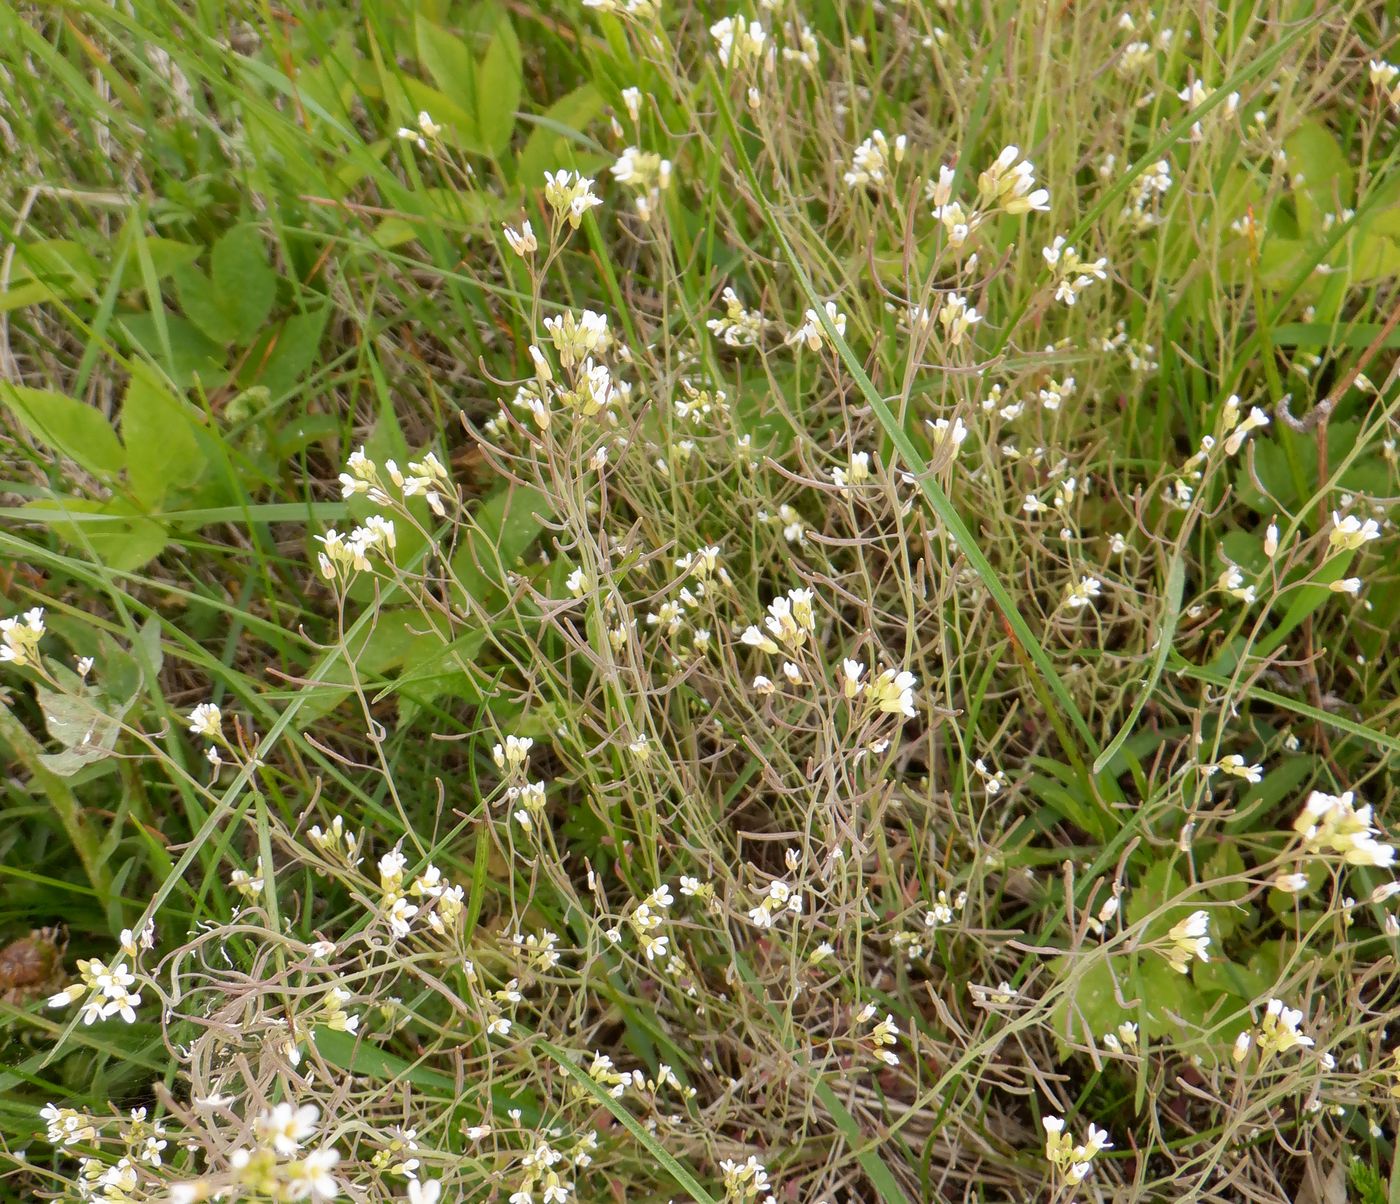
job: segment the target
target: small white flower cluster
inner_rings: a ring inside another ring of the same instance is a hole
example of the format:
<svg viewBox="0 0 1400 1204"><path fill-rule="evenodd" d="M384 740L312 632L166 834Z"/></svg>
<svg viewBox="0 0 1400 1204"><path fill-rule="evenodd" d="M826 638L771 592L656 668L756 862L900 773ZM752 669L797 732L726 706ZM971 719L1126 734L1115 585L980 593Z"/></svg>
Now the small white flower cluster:
<svg viewBox="0 0 1400 1204"><path fill-rule="evenodd" d="M1232 1056L1237 1065L1247 1058L1252 1045L1258 1047L1261 1062L1266 1061L1275 1054L1281 1054L1295 1048L1311 1048L1315 1043L1313 1038L1303 1034L1299 1029L1304 1016L1301 1009L1289 1009L1280 999L1272 998L1267 1001L1264 1014L1254 1033L1247 1029L1239 1034L1233 1046Z"/></svg>
<svg viewBox="0 0 1400 1204"><path fill-rule="evenodd" d="M1111 335L1090 339L1091 346L1105 353L1122 352L1132 373L1136 375L1146 375L1157 370L1159 363L1155 360L1156 347L1144 341L1130 338L1125 320L1119 318Z"/></svg>
<svg viewBox="0 0 1400 1204"><path fill-rule="evenodd" d="M800 915L804 909L801 891L793 888L785 881L780 879L773 879L756 906L749 910L748 917L757 928L764 929L772 927L775 919L785 914Z"/></svg>
<svg viewBox="0 0 1400 1204"><path fill-rule="evenodd" d="M314 538L323 545L318 557L318 567L323 578L332 581L373 569L367 554L374 549L387 556L397 546L393 522L376 515L368 518L363 526L357 527L346 537L333 528Z"/></svg>
<svg viewBox="0 0 1400 1204"><path fill-rule="evenodd" d="M648 962L666 959L669 954L668 947L669 937L657 933L665 921L666 914L675 899L666 884L662 883L634 908L628 918L628 922Z"/></svg>
<svg viewBox="0 0 1400 1204"><path fill-rule="evenodd" d="M832 479L844 496L851 496L855 488L865 483L870 477L870 452L856 452L851 454L847 467L837 467L832 470Z"/></svg>
<svg viewBox="0 0 1400 1204"><path fill-rule="evenodd" d="M1015 215L1048 210L1050 199L1048 190L1036 187L1033 164L1021 158L1019 147L1007 145L1000 153L995 161L978 176L978 205L968 211L952 194L956 171L946 164L942 166L936 179L929 181L926 192L933 217L941 223L950 246L960 249L989 216L998 211Z"/></svg>
<svg viewBox="0 0 1400 1204"><path fill-rule="evenodd" d="M615 179L634 193L634 205L640 220L647 223L651 220L660 201L660 194L669 188L671 181L672 163L655 153L644 152L634 145L625 149L610 169Z"/></svg>
<svg viewBox="0 0 1400 1204"><path fill-rule="evenodd" d="M1372 60L1369 64L1369 76L1370 82L1380 96L1394 108L1400 109L1400 67L1384 60Z"/></svg>
<svg viewBox="0 0 1400 1204"><path fill-rule="evenodd" d="M709 648L712 634L709 628L693 621L697 614L703 615L705 600L716 583L727 588L731 579L721 560L723 550L717 545L706 545L675 558L672 565L682 575L671 584L671 594L645 615L645 625L666 637L673 667L680 668ZM631 625L619 624L609 629L609 638L614 650L620 652L627 642ZM643 740L634 743L633 752L643 761L650 755L650 746Z"/></svg>
<svg viewBox="0 0 1400 1204"><path fill-rule="evenodd" d="M1138 1025L1133 1022L1125 1021L1118 1025L1116 1032L1105 1034L1102 1040L1104 1047L1111 1052L1118 1054L1135 1051L1138 1045L1139 1037Z"/></svg>
<svg viewBox="0 0 1400 1204"><path fill-rule="evenodd" d="M724 1204L774 1204L773 1188L765 1166L753 1156L749 1156L744 1162L738 1162L727 1159L721 1161L720 1165L725 1193Z"/></svg>
<svg viewBox="0 0 1400 1204"><path fill-rule="evenodd" d="M1120 212L1132 230L1142 233L1161 223L1160 201L1172 187L1173 179L1170 163L1164 158L1142 172L1133 182L1128 192L1128 199ZM1102 174L1111 175L1115 165L1109 161L1100 169Z"/></svg>
<svg viewBox="0 0 1400 1204"><path fill-rule="evenodd" d="M873 1054L878 1060L889 1066L898 1066L900 1058L894 1048L901 1032L892 1014L887 1013L883 1020L877 1021L872 1028L861 1040L870 1046ZM874 1004L866 1004L856 1016L855 1021L857 1026L868 1023L878 1014Z"/></svg>
<svg viewBox="0 0 1400 1204"><path fill-rule="evenodd" d="M1075 247L1067 246L1065 236L1056 236L1051 244L1042 248L1042 255L1047 265L1052 269L1055 285L1054 298L1068 306L1076 305L1080 293L1097 281L1104 281L1107 276L1108 261L1105 256L1093 261L1082 260Z"/></svg>
<svg viewBox="0 0 1400 1204"><path fill-rule="evenodd" d="M50 997L47 1002L49 1007L60 1008L84 999L81 1017L85 1026L117 1015L128 1024L136 1021L135 1008L141 1005L141 996L130 989L138 980L125 960L118 958L110 966L96 958L78 960L76 965L82 979ZM141 951L151 949L154 944L154 927L148 924L138 936L124 929L119 942L123 954L135 964Z"/></svg>
<svg viewBox="0 0 1400 1204"><path fill-rule="evenodd" d="M1240 452L1251 433L1268 425L1270 418L1260 407L1252 407L1247 415L1241 416L1241 402L1239 396L1231 394L1223 403L1220 419L1220 437L1208 434L1202 437L1198 450L1182 463L1164 492L1164 500L1177 509L1185 510L1193 503L1197 484L1202 480L1205 466L1218 447L1223 447L1224 456L1232 457ZM1254 600L1253 588L1245 584L1243 575L1227 569L1217 581L1217 588L1248 603Z"/></svg>
<svg viewBox="0 0 1400 1204"><path fill-rule="evenodd" d="M18 617L12 617L0 620L0 663L10 663L17 667L37 664L38 644L45 632L44 611L43 607L34 607Z"/></svg>
<svg viewBox="0 0 1400 1204"><path fill-rule="evenodd" d="M396 132L396 137L401 140L415 142L419 149L427 152L430 143L435 143L441 137L442 127L434 121L427 111L419 111L415 127L399 127Z"/></svg>
<svg viewBox="0 0 1400 1204"><path fill-rule="evenodd" d="M148 1121L146 1108L133 1108L119 1136L125 1152L113 1164L98 1158L83 1158L79 1167L77 1185L81 1198L94 1204L133 1204L134 1200L156 1199L151 1191L161 1192L159 1198L166 1199L164 1184L147 1177L149 1170L161 1169L168 1144L166 1128L158 1121ZM73 1109L59 1107L50 1103L40 1110L40 1116L46 1123L48 1140L56 1147L81 1143L96 1145L105 1139L93 1117Z"/></svg>
<svg viewBox="0 0 1400 1204"><path fill-rule="evenodd" d="M1351 790L1337 796L1313 790L1293 825L1293 830L1303 838L1305 849L1312 854L1331 854L1341 856L1347 864L1385 868L1395 864L1396 852L1394 846L1381 842L1373 822L1371 804L1355 805L1356 796Z"/></svg>
<svg viewBox="0 0 1400 1204"><path fill-rule="evenodd" d="M733 287L726 287L721 296L726 308L725 317L708 319L706 326L722 343L731 348L747 348L759 345L776 323L764 316L760 311L747 309Z"/></svg>
<svg viewBox="0 0 1400 1204"><path fill-rule="evenodd" d="M1102 594L1102 583L1098 578L1088 575L1084 575L1076 582L1066 584L1063 605L1067 610L1076 611L1091 607Z"/></svg>
<svg viewBox="0 0 1400 1204"><path fill-rule="evenodd" d="M1264 773L1262 764L1251 764L1240 754L1230 754L1221 758L1216 762L1204 767L1204 772L1209 776L1214 776L1217 772L1242 779L1253 786L1262 782Z"/></svg>
<svg viewBox="0 0 1400 1204"><path fill-rule="evenodd" d="M1066 1133L1064 1119L1052 1115L1041 1118L1046 1134L1045 1156L1066 1186L1074 1187L1081 1183L1092 1170L1092 1161L1100 1151L1112 1148L1107 1132L1090 1123L1085 1143L1077 1146Z"/></svg>
<svg viewBox="0 0 1400 1204"><path fill-rule="evenodd" d="M1354 550L1373 540L1380 538L1381 530L1375 519L1360 520L1355 515L1349 514L1344 517L1334 510L1332 516L1333 525L1329 532L1329 549L1334 552Z"/></svg>
<svg viewBox="0 0 1400 1204"><path fill-rule="evenodd" d="M903 162L907 151L907 136L902 134L895 137L892 144L878 127L855 149L850 166L843 175L843 182L849 189L879 188L889 180L893 168Z"/></svg>
<svg viewBox="0 0 1400 1204"><path fill-rule="evenodd" d="M959 346L971 328L982 321L982 315L959 294L954 291L945 297L937 312L938 323L944 330L948 346Z"/></svg>
<svg viewBox="0 0 1400 1204"><path fill-rule="evenodd" d="M380 857L378 864L381 891L380 912L387 922L393 939L403 939L409 935L414 919L422 913L429 929L440 937L454 928L464 906L465 893L463 888L446 880L438 867L429 862L405 891L404 886L407 860L400 848L396 847Z"/></svg>
<svg viewBox="0 0 1400 1204"><path fill-rule="evenodd" d="M422 496L435 516L445 517L444 496L451 497L451 484L446 469L431 450L419 461L409 463L409 475L402 473L394 460L385 460L382 473L361 447L348 458L346 468L339 478L344 499L363 495L374 505L386 507L400 504L388 491L393 488L403 501ZM327 580L347 579L354 574L371 570L370 552L375 552L390 561L397 542L394 521L379 515L372 515L346 536L334 529L314 538L323 545L318 557L319 572Z"/></svg>
<svg viewBox="0 0 1400 1204"><path fill-rule="evenodd" d="M891 939L893 948L903 953L911 964L924 956L930 944L934 932L953 923L965 908L967 901L967 891L959 891L951 897L946 890L939 889L935 897L932 906L923 912L921 926L895 933Z"/></svg>
<svg viewBox="0 0 1400 1204"><path fill-rule="evenodd" d="M546 928L537 933L524 934L516 933L513 938L513 943L524 958L528 968L537 972L543 972L554 969L561 961L561 953L558 948L559 936Z"/></svg>
<svg viewBox="0 0 1400 1204"><path fill-rule="evenodd" d="M544 196L557 221L567 222L571 229L577 229L586 213L603 203L594 191L595 181L591 178L583 177L578 171L561 170L545 173Z"/></svg>
<svg viewBox="0 0 1400 1204"><path fill-rule="evenodd" d="M537 1204L537 1200L543 1204L565 1204L574 1193L574 1183L566 1176L570 1167L583 1168L592 1163L592 1153L597 1147L597 1133L591 1132L578 1139L570 1153L566 1153L542 1138L538 1138L521 1160L522 1180L509 1197L509 1204Z"/></svg>
<svg viewBox="0 0 1400 1204"><path fill-rule="evenodd" d="M1171 928L1168 934L1169 944L1164 954L1172 968L1182 974L1187 974L1190 961L1194 958L1208 963L1209 959L1209 914L1203 910L1197 910Z"/></svg>
<svg viewBox="0 0 1400 1204"><path fill-rule="evenodd" d="M1268 425L1270 420L1266 412L1257 406L1251 407L1247 415L1240 417L1240 398L1232 394L1224 404L1222 415L1222 436L1224 440L1224 451L1227 456L1233 456L1238 454L1251 433Z"/></svg>
<svg viewBox="0 0 1400 1204"><path fill-rule="evenodd" d="M263 1193L273 1197L318 1202L337 1199L343 1192L343 1186L333 1173L340 1160L340 1153L331 1145L323 1144L307 1150L302 1149L316 1137L320 1115L318 1107L282 1102L257 1117L253 1125L256 1147L235 1149L229 1160L235 1183L253 1192ZM199 1193L207 1185L193 1184L172 1190L172 1201L192 1201L209 1198Z"/></svg>
<svg viewBox="0 0 1400 1204"><path fill-rule="evenodd" d="M1256 589L1254 585L1247 582L1243 572L1237 565L1229 564L1217 577L1215 590L1251 606L1256 600ZM1230 772L1229 767L1222 764L1208 768L1213 772L1217 767Z"/></svg>
<svg viewBox="0 0 1400 1204"><path fill-rule="evenodd" d="M767 54L766 67L771 68L773 64L772 49L767 42L767 32L758 20L747 20L739 13L717 21L711 25L709 31L715 43L717 55L721 66L728 68L732 65L737 69L759 62L764 59L766 46Z"/></svg>
<svg viewBox="0 0 1400 1204"><path fill-rule="evenodd" d="M786 595L774 598L769 607L763 630L753 624L746 628L741 635L741 642L773 656L783 650L794 651L801 647L815 630L814 594L808 588L795 588Z"/></svg>
<svg viewBox="0 0 1400 1204"><path fill-rule="evenodd" d="M1193 111L1205 104L1215 92L1214 88L1204 85L1200 79L1194 79L1177 93L1178 98L1186 103L1189 109ZM1238 92L1230 92L1222 109L1227 117L1237 112L1240 97ZM1193 141L1199 141L1203 138L1202 124L1198 121L1191 126L1191 136Z"/></svg>
<svg viewBox="0 0 1400 1204"><path fill-rule="evenodd" d="M791 331L785 338L786 345L791 346L806 345L810 351L819 351L825 346L829 345L828 335L817 311L808 308L804 314L804 320L802 324ZM846 315L838 310L834 302L826 301L823 307L827 318L837 333L844 339L846 328Z"/></svg>
<svg viewBox="0 0 1400 1204"><path fill-rule="evenodd" d="M769 655L799 657L815 630L814 595L810 589L797 588L771 602L762 628L752 624L741 633L741 642ZM866 680L866 663L850 658L841 660L838 678L841 693L849 702L863 697L877 713L915 717L914 696L917 680L910 671L893 668L884 669L874 679ZM780 668L782 678L793 687L808 684L809 676L795 660L784 660ZM761 675L754 678L753 687L760 695L774 694L776 686L769 677ZM839 483L851 484L851 476L847 474Z"/></svg>
<svg viewBox="0 0 1400 1204"><path fill-rule="evenodd" d="M343 817L336 814L326 830L317 825L310 826L307 837L318 850L336 857L343 857L348 865L353 867L360 864L358 835L346 828Z"/></svg>
<svg viewBox="0 0 1400 1204"><path fill-rule="evenodd" d="M625 407L631 396L631 385L616 378L602 357L614 344L606 315L585 308L577 314L569 310L545 318L542 325L557 359L564 379L556 384L554 368L541 346L532 344L527 348L534 367L534 377L518 387L512 404L529 415L541 433L551 430L558 408L588 419L599 417L614 427L619 421L618 410ZM504 410L484 425L488 433L499 438L510 422ZM590 463L599 471L606 462L606 446L600 447Z"/></svg>
<svg viewBox="0 0 1400 1204"><path fill-rule="evenodd" d="M997 158L978 178L979 203L986 209L996 208L1013 215L1048 210L1050 198L1048 190L1035 187L1034 168L1030 161L1022 158L1019 148L1008 144L1000 153Z"/></svg>

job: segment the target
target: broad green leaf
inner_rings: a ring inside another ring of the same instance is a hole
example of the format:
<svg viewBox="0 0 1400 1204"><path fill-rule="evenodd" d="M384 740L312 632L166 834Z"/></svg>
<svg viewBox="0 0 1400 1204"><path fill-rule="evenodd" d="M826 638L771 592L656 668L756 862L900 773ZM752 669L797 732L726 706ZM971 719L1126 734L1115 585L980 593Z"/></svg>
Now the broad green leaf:
<svg viewBox="0 0 1400 1204"><path fill-rule="evenodd" d="M173 274L176 296L185 317L214 344L222 346L233 342L237 332L233 318L226 312L210 279L203 271L192 265L176 270Z"/></svg>
<svg viewBox="0 0 1400 1204"><path fill-rule="evenodd" d="M526 190L539 188L545 174L571 163L590 148L590 142L582 132L605 108L603 97L592 84L586 84L561 97L539 117L530 119L533 128L518 156L516 170L516 182Z"/></svg>
<svg viewBox="0 0 1400 1204"><path fill-rule="evenodd" d="M1302 123L1284 140L1290 171L1303 179L1295 185L1293 194L1297 210L1300 230L1306 238L1320 234L1323 215L1340 211L1354 202L1353 172L1348 157L1332 134L1321 121L1310 119Z"/></svg>
<svg viewBox="0 0 1400 1204"><path fill-rule="evenodd" d="M193 428L194 419L184 403L170 394L144 367L138 367L129 380L121 415L121 427L126 449L127 477L134 496L147 510L159 509L170 489L189 485L199 480L207 467Z"/></svg>
<svg viewBox="0 0 1400 1204"><path fill-rule="evenodd" d="M142 516L122 499L113 499L104 503L89 499L65 498L50 498L28 503L23 509L26 514L31 513L73 548L112 569L125 572L140 568L161 553L167 541L167 533L160 524ZM94 516L93 521L78 521L82 515Z"/></svg>
<svg viewBox="0 0 1400 1204"><path fill-rule="evenodd" d="M548 515L548 501L539 491L526 488L507 487L496 492L477 509L468 524L468 531L451 563L452 570L468 594L479 603L490 608L500 603L506 586L505 576L539 535L541 524L536 515Z"/></svg>
<svg viewBox="0 0 1400 1204"><path fill-rule="evenodd" d="M81 295L89 293L95 289L100 270L98 263L88 251L75 241L64 239L50 239L24 243L18 249L9 276L11 286L26 281L41 283L62 291L64 295Z"/></svg>
<svg viewBox="0 0 1400 1204"><path fill-rule="evenodd" d="M120 720L127 707L118 707L110 714L108 708L97 704L95 692L82 686L83 693L59 693L39 685L35 691L49 735L62 746L61 752L41 754L39 760L47 769L61 776L70 776L85 766L110 755L114 748L120 731Z"/></svg>
<svg viewBox="0 0 1400 1204"><path fill-rule="evenodd" d="M491 156L498 157L509 147L523 86L523 74L521 48L509 18L503 10L498 10L496 24L485 53L478 67L475 82L478 132L485 149Z"/></svg>
<svg viewBox="0 0 1400 1204"><path fill-rule="evenodd" d="M464 40L421 16L415 23L415 43L420 64L444 94L463 103L470 103L474 95L475 66L471 52ZM430 111L430 116L439 121L445 118Z"/></svg>
<svg viewBox="0 0 1400 1204"><path fill-rule="evenodd" d="M270 331L255 343L248 356L245 385L264 385L275 399L290 392L315 360L330 312L330 306L323 305L318 308L290 316L278 329Z"/></svg>
<svg viewBox="0 0 1400 1204"><path fill-rule="evenodd" d="M1168 900L1178 898L1186 889L1186 883L1166 855L1152 864L1135 884L1124 910L1128 924L1135 925L1144 922ZM1150 921L1143 935L1145 941L1165 935L1173 925L1196 909L1191 901L1173 905Z"/></svg>
<svg viewBox="0 0 1400 1204"><path fill-rule="evenodd" d="M36 440L98 477L111 480L119 473L125 458L122 447L106 417L97 409L83 402L51 391L16 385L0 384L0 399Z"/></svg>
<svg viewBox="0 0 1400 1204"><path fill-rule="evenodd" d="M276 276L268 264L263 238L254 225L242 225L229 229L214 246L211 257L211 279L221 307L232 324L235 340L241 343L249 342L265 321L275 300Z"/></svg>
<svg viewBox="0 0 1400 1204"><path fill-rule="evenodd" d="M165 319L172 354L171 375L174 382L180 388L190 387L197 378L207 390L220 386L227 379L224 345L203 333L189 318L167 315ZM160 345L153 317L148 313L122 315L118 323L132 346L148 358L157 361L161 359Z"/></svg>
<svg viewBox="0 0 1400 1204"><path fill-rule="evenodd" d="M199 256L201 248L197 245L162 237L150 236L137 239L143 246L157 280L168 278L177 271L193 263ZM120 289L139 288L143 284L137 255L134 253L128 256L124 264Z"/></svg>

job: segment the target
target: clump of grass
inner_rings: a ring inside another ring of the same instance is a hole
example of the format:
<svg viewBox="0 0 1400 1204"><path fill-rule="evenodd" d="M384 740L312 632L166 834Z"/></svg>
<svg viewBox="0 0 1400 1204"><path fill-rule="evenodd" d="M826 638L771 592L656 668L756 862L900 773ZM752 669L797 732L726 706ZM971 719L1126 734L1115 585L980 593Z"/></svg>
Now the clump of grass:
<svg viewBox="0 0 1400 1204"><path fill-rule="evenodd" d="M0 742L14 767L4 782L0 1137L14 1197L105 1200L724 1200L1290 1199L1392 1188L1400 1060L1387 1033L1394 983L1395 564L1396 103L1386 21L1371 10L931 6L377 3L298 14L78 3L2 14L7 195L0 287L6 510Z"/></svg>

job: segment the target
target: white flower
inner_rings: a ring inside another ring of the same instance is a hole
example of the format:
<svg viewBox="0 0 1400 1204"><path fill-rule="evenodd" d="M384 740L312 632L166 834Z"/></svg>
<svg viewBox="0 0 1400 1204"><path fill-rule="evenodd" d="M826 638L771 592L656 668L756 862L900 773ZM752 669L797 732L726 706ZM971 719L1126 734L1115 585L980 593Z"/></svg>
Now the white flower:
<svg viewBox="0 0 1400 1204"><path fill-rule="evenodd" d="M45 632L44 609L36 606L17 618L13 617L0 620L0 663L11 663L18 667L36 663L38 643Z"/></svg>
<svg viewBox="0 0 1400 1204"><path fill-rule="evenodd" d="M842 178L846 186L853 189L885 184L890 163L897 164L903 160L907 145L907 138L903 135L896 136L892 147L881 130L875 129L854 152L851 165Z"/></svg>
<svg viewBox="0 0 1400 1204"><path fill-rule="evenodd" d="M787 336L785 343L790 346L805 343L810 350L819 351L827 342L827 335L817 311L808 308L804 314L804 322ZM834 302L826 301L823 308L827 317L838 334L844 337L846 326L846 315L838 310Z"/></svg>
<svg viewBox="0 0 1400 1204"><path fill-rule="evenodd" d="M1049 208L1049 194L1047 190L1035 188L1033 165L1029 161L1021 160L1019 148L1009 144L1002 151L992 165L979 175L978 184L979 199L985 207L999 206L1009 214L1023 214L1034 210L1043 211Z"/></svg>
<svg viewBox="0 0 1400 1204"><path fill-rule="evenodd" d="M1264 1015L1260 1022L1257 1043L1262 1055L1266 1057L1274 1053L1283 1053L1293 1048L1308 1048L1314 1045L1313 1038L1303 1035L1298 1029L1304 1015L1300 1009L1288 1009L1280 999L1273 998L1268 1001Z"/></svg>
<svg viewBox="0 0 1400 1204"><path fill-rule="evenodd" d="M314 1204L335 1199L342 1193L340 1185L331 1172L340 1160L339 1152L329 1146L310 1152L303 1160L289 1167L288 1176L290 1180L289 1196L293 1199L310 1199Z"/></svg>
<svg viewBox="0 0 1400 1204"><path fill-rule="evenodd" d="M1350 790L1336 797L1314 790L1309 796L1302 811L1294 821L1293 828L1304 840L1306 848L1313 853L1330 852L1341 856L1348 864L1388 867L1396 861L1395 848L1378 840L1378 833L1372 822L1372 809L1370 805L1355 806L1355 795Z"/></svg>
<svg viewBox="0 0 1400 1204"><path fill-rule="evenodd" d="M190 733L213 739L222 735L222 719L220 709L212 703L202 703L195 707L188 716Z"/></svg>
<svg viewBox="0 0 1400 1204"><path fill-rule="evenodd" d="M503 744L494 744L492 752L493 761L499 769L521 770L525 767L534 742L531 737L519 737L508 735Z"/></svg>
<svg viewBox="0 0 1400 1204"><path fill-rule="evenodd" d="M1341 517L1335 510L1332 515L1333 526L1329 534L1329 545L1332 550L1352 550L1361 546L1365 543L1380 538L1380 527L1374 519L1367 519L1364 523L1352 515Z"/></svg>
<svg viewBox="0 0 1400 1204"><path fill-rule="evenodd" d="M543 324L559 356L561 365L568 369L610 345L607 316L585 308L577 317L571 311L545 318Z"/></svg>
<svg viewBox="0 0 1400 1204"><path fill-rule="evenodd" d="M595 180L583 177L576 171L561 170L545 175L545 199L557 217L566 219L572 228L577 229L585 213L592 208L602 204L601 200L593 191Z"/></svg>
<svg viewBox="0 0 1400 1204"><path fill-rule="evenodd" d="M1194 958L1209 962L1209 914L1203 910L1197 910L1185 919L1174 925L1168 934L1171 944L1166 955L1173 968L1183 974L1187 973L1188 964Z"/></svg>
<svg viewBox="0 0 1400 1204"><path fill-rule="evenodd" d="M868 696L880 712L901 715L909 719L915 716L913 693L917 680L911 672L891 668L883 671L868 687Z"/></svg>
<svg viewBox="0 0 1400 1204"><path fill-rule="evenodd" d="M971 307L959 293L949 293L937 313L938 321L948 335L949 346L958 346L970 328L983 320L975 308Z"/></svg>
<svg viewBox="0 0 1400 1204"><path fill-rule="evenodd" d="M737 67L758 60L763 53L767 33L757 20L746 21L742 15L737 14L722 19L712 24L709 31L716 44L717 53L721 65L727 67L732 63Z"/></svg>
<svg viewBox="0 0 1400 1204"><path fill-rule="evenodd" d="M1066 585L1064 604L1069 609L1078 610L1092 605L1093 601L1101 596L1102 584L1097 578L1090 576L1082 576L1077 584ZM1032 500L1028 497L1027 504Z"/></svg>
<svg viewBox="0 0 1400 1204"><path fill-rule="evenodd" d="M269 1111L261 1114L254 1120L254 1129L260 1141L271 1145L276 1152L285 1157L295 1154L307 1138L314 1134L320 1111L315 1105L308 1104L297 1107L285 1102L276 1105Z"/></svg>
<svg viewBox="0 0 1400 1204"><path fill-rule="evenodd" d="M503 225L503 232L507 242L513 252L518 256L524 258L538 250L538 243L529 221L525 219L518 230L508 225Z"/></svg>
<svg viewBox="0 0 1400 1204"><path fill-rule="evenodd" d="M864 483L870 477L870 454L866 452L856 452L851 455L847 468L838 467L832 470L833 481L839 486L843 495L849 495L852 487Z"/></svg>
<svg viewBox="0 0 1400 1204"><path fill-rule="evenodd" d="M408 1184L407 1201L411 1204L437 1204L441 1195L441 1182L436 1180L410 1180Z"/></svg>

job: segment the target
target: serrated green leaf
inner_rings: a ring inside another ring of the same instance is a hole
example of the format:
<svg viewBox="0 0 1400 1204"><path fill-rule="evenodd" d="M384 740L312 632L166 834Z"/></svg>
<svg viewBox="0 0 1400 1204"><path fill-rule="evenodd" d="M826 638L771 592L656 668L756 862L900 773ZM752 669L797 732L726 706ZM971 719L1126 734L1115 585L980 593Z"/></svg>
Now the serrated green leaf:
<svg viewBox="0 0 1400 1204"><path fill-rule="evenodd" d="M36 440L98 477L112 479L120 472L125 458L121 444L106 417L97 409L83 402L52 391L0 383L0 399Z"/></svg>

